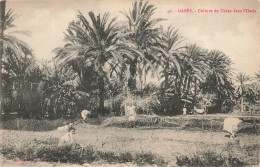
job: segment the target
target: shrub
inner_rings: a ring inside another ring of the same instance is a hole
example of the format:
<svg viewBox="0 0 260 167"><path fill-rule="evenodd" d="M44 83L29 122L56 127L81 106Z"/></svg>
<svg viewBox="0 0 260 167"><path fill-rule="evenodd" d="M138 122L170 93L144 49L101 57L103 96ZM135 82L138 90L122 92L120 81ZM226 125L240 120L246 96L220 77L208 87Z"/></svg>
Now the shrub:
<svg viewBox="0 0 260 167"><path fill-rule="evenodd" d="M15 150L14 146L6 145L1 145L0 148L1 146L1 150L0 151L2 155L3 155L8 159L15 159L16 157Z"/></svg>
<svg viewBox="0 0 260 167"><path fill-rule="evenodd" d="M210 150L206 150L208 151L198 152L190 156L184 155L178 156L176 157L178 166L202 166L200 167L213 166L217 167L221 166L232 167L242 166L245 164L238 159L231 156L227 157L223 157L215 152Z"/></svg>
<svg viewBox="0 0 260 167"><path fill-rule="evenodd" d="M143 165L147 163L148 164L156 164L160 166L164 166L168 164L167 163L166 160L165 162L163 158L157 156L157 155L150 153L142 153L144 152L136 154L136 157L134 161L139 165Z"/></svg>
<svg viewBox="0 0 260 167"><path fill-rule="evenodd" d="M96 152L93 147L94 146L89 145L88 146L84 148L84 153L83 151L82 157L84 157L84 160L87 162L91 163L95 161L99 160L99 158Z"/></svg>
<svg viewBox="0 0 260 167"><path fill-rule="evenodd" d="M119 162L121 163L128 162L132 162L134 159L133 155L131 153L127 152L123 153L122 152L119 156Z"/></svg>
<svg viewBox="0 0 260 167"><path fill-rule="evenodd" d="M136 159L135 160L137 164L142 164L147 163L152 164L156 163L153 161L156 159L154 155L155 154L149 153L140 153L142 154L138 153L136 156Z"/></svg>
<svg viewBox="0 0 260 167"><path fill-rule="evenodd" d="M61 126L74 122L76 120L71 119L71 120L62 119L52 120L46 120L28 119L15 119L11 120L3 120L1 125L0 126L1 129L14 130L34 131L47 131L54 130Z"/></svg>
<svg viewBox="0 0 260 167"><path fill-rule="evenodd" d="M97 152L99 157L100 157L100 159L104 160L109 163L115 162L119 162L119 156L116 155L115 152L110 151L106 152L103 152L99 151Z"/></svg>
<svg viewBox="0 0 260 167"><path fill-rule="evenodd" d="M90 163L101 160L110 163L120 163L131 162L136 163L140 165L147 163L148 164L156 164L158 165L167 164L163 159L151 153L139 153L135 155L129 152L118 154L114 152L110 151L106 152L102 151L98 151L93 148L93 146L89 145L82 150L81 148L77 149L73 149L70 147L57 147L58 139L56 138L51 138L46 141L33 140L33 143L28 144L24 144L20 147L15 145L9 146L2 145L0 148L0 153L8 159L30 160L34 160L39 159L42 161L53 162L69 163L78 164Z"/></svg>
<svg viewBox="0 0 260 167"><path fill-rule="evenodd" d="M136 120L132 121L129 121L127 117L115 117L107 118L107 119L103 121L102 125L105 126L109 126L126 128L145 127L175 127L177 126L175 122L169 122L163 117L152 115L137 115Z"/></svg>

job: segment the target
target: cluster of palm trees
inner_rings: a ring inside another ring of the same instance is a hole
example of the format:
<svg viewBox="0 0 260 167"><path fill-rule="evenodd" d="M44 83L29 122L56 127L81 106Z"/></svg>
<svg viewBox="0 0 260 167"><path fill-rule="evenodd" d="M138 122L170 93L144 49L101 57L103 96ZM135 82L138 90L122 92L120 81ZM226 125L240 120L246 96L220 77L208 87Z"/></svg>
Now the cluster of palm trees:
<svg viewBox="0 0 260 167"><path fill-rule="evenodd" d="M195 105L196 101L196 96L201 93L214 93L217 97L219 101L217 105L220 109L221 105L225 100L229 99L232 93L230 76L231 70L231 60L222 52L217 50L207 51L194 44L188 45L184 45L184 38L180 35L178 30L171 26L165 31L159 23L164 20L160 18L154 18L156 7L148 2L135 1L128 13L125 11L121 12L125 17L125 22L116 22L116 18L110 18L108 13L95 15L93 12L89 12L89 17L85 17L81 12L79 12L77 21L72 21L68 27L65 39L66 45L55 50L57 54L56 58L60 63L72 66L78 74L81 85L94 82L98 85L99 99L99 109L101 113L104 109L105 88L112 78L118 78L119 82L126 83L128 90L132 93L142 90L146 85L147 76L152 74L160 80L162 80L159 95L162 106L161 110L167 113L175 114L181 111L185 103L191 107ZM90 81L86 74L95 73L97 77L95 81Z"/></svg>
<svg viewBox="0 0 260 167"><path fill-rule="evenodd" d="M4 75L0 74L0 79L4 78L3 86L5 90L3 98L16 102L19 110L24 110L27 115L38 113L42 117L46 113L60 117L71 112L78 112L82 109L89 109L96 110L98 114L104 114L106 110L105 103L111 99L122 98L132 95L141 99L152 94L159 102L157 108L159 114L175 115L181 113L184 106L190 111L194 106L199 107L207 106L214 112L230 112L236 101L240 101L242 107L245 97L248 102L250 92L244 84L249 80L244 74L236 78L240 83L240 87L236 88L232 82L231 59L219 50L206 50L195 44L187 44L184 38L175 27L171 26L165 29L159 23L165 19L153 18L157 8L148 2L141 1L135 1L130 9L121 13L125 18L124 22L119 22L108 13L102 15L89 12L87 17L80 12L76 20L69 23L65 36L65 45L54 50L57 56L53 59L54 65L50 66L45 64L40 66L36 65L32 52L28 45L5 31L12 26L16 16L11 9L5 14L5 1L1 1L1 34L0 49L3 62ZM40 104L37 108L26 108L26 106L36 106ZM36 91L32 88L35 83ZM259 73L255 75L259 79ZM9 102L11 106L15 103ZM255 95L251 96L255 100Z"/></svg>

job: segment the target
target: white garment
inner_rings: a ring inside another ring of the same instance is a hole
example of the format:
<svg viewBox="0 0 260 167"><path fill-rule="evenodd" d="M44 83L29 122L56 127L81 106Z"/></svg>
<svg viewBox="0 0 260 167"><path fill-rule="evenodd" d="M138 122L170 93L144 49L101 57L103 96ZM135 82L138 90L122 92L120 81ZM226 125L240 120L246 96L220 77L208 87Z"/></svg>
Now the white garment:
<svg viewBox="0 0 260 167"><path fill-rule="evenodd" d="M238 130L238 126L242 121L240 119L236 118L226 118L224 121L224 125L223 130L227 131L227 132L231 133L231 134L234 138L234 135L237 131Z"/></svg>
<svg viewBox="0 0 260 167"><path fill-rule="evenodd" d="M128 120L130 121L134 121L136 119L136 115L135 106L130 106L128 112L129 116L128 114Z"/></svg>
<svg viewBox="0 0 260 167"><path fill-rule="evenodd" d="M129 113L131 106L127 106L126 108L125 106L125 116L129 116L130 114Z"/></svg>
<svg viewBox="0 0 260 167"><path fill-rule="evenodd" d="M187 110L184 106L183 111L183 115L186 115L187 114Z"/></svg>
<svg viewBox="0 0 260 167"><path fill-rule="evenodd" d="M81 117L85 120L88 116L89 115L91 114L91 111L85 110L84 109L81 113Z"/></svg>
<svg viewBox="0 0 260 167"><path fill-rule="evenodd" d="M59 127L56 129L60 131L64 130L68 130L69 128L69 126L68 125L64 125L66 126Z"/></svg>
<svg viewBox="0 0 260 167"><path fill-rule="evenodd" d="M76 140L74 139L74 135L70 132L68 132L68 133L61 137L58 144L59 147L65 147L63 146L73 147L71 146L76 145Z"/></svg>
<svg viewBox="0 0 260 167"><path fill-rule="evenodd" d="M204 109L194 109L197 113L201 114L204 113Z"/></svg>

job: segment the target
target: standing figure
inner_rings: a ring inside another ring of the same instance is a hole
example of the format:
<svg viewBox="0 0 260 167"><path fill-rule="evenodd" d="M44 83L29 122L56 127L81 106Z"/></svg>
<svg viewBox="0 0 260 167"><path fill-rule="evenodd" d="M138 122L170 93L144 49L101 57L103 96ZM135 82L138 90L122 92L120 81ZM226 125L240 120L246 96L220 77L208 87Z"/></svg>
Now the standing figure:
<svg viewBox="0 0 260 167"><path fill-rule="evenodd" d="M183 115L186 115L187 114L187 110L186 105L184 105L183 110Z"/></svg>
<svg viewBox="0 0 260 167"><path fill-rule="evenodd" d="M133 104L132 102L130 107L129 105L128 118L129 119L127 120L132 121L136 120L136 111L135 110L136 108Z"/></svg>

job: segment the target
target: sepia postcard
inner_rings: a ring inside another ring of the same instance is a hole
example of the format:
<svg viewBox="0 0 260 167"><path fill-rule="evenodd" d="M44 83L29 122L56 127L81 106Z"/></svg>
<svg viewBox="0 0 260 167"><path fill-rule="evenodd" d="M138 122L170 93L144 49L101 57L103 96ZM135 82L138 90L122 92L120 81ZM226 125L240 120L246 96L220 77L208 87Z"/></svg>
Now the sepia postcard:
<svg viewBox="0 0 260 167"><path fill-rule="evenodd" d="M109 0L0 0L0 136L0 167L104 167L160 166L175 167L179 166L192 167L221 167L260 166L260 50L260 0Z"/></svg>

